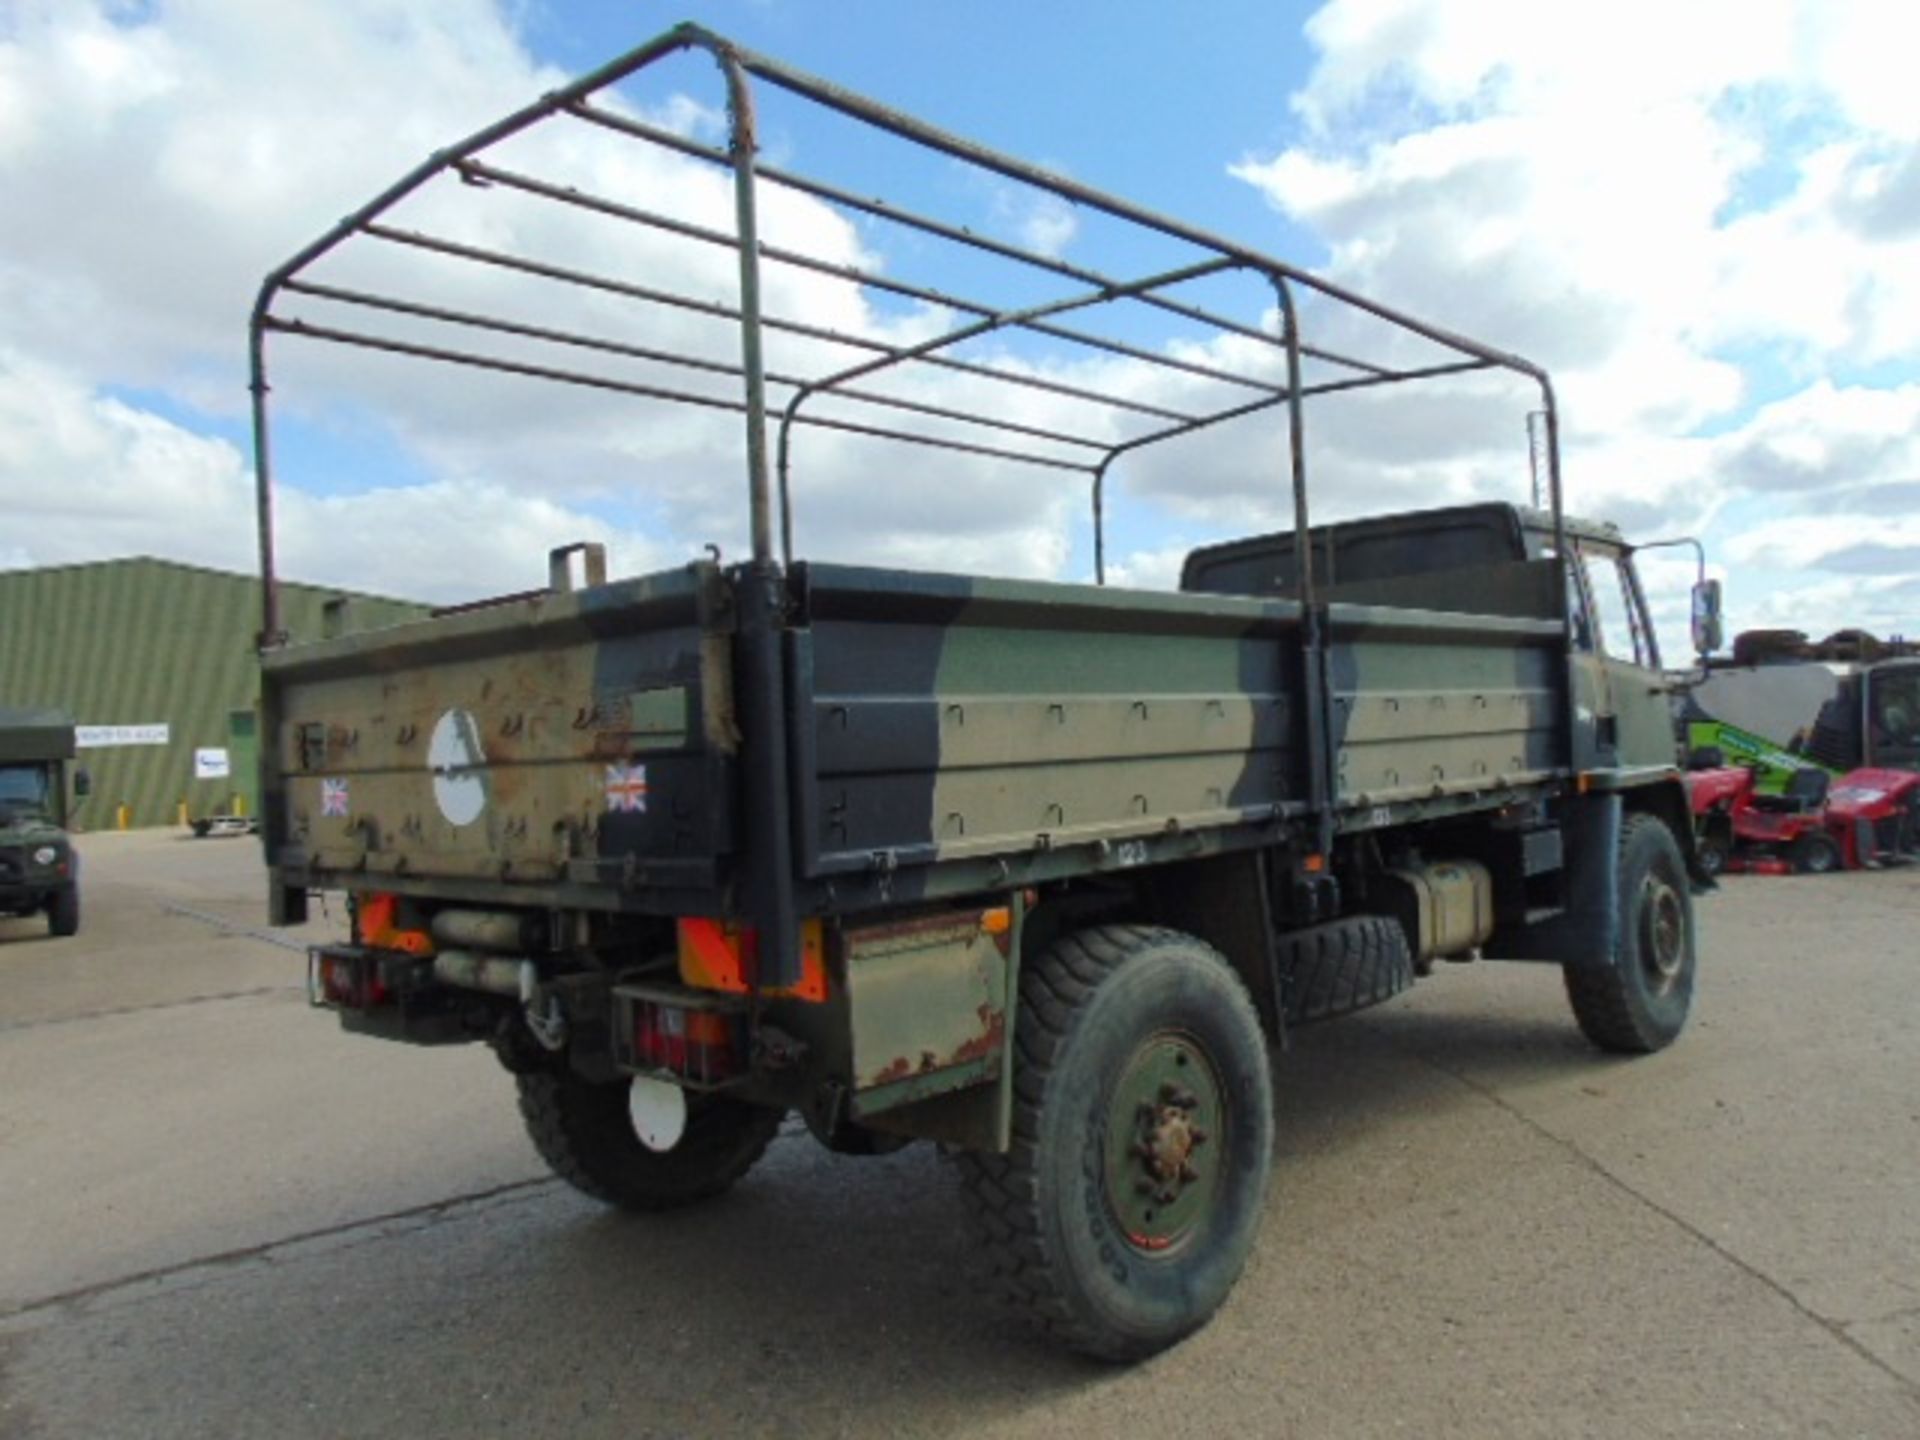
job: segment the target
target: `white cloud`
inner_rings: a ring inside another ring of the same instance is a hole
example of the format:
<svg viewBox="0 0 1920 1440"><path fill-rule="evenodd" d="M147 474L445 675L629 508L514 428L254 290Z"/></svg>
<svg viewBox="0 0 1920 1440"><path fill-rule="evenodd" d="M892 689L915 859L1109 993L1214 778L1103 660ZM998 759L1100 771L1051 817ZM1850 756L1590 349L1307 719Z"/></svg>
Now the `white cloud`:
<svg viewBox="0 0 1920 1440"><path fill-rule="evenodd" d="M1107 569L1107 583L1119 587L1158 590L1178 590L1183 563L1193 546L1180 544L1156 549L1135 551L1109 562Z"/></svg>
<svg viewBox="0 0 1920 1440"><path fill-rule="evenodd" d="M0 353L0 476L31 477L32 483L7 488L10 541L0 563L13 568L146 553L246 573L257 567L250 469L236 448L112 399L98 398L74 377ZM516 495L486 484L450 479L422 485L320 497L292 486L281 489L279 573L287 579L410 598L451 601L536 587L545 581L544 553L553 546L581 539L602 541L623 573L676 561L653 540L537 496Z"/></svg>
<svg viewBox="0 0 1920 1440"><path fill-rule="evenodd" d="M1278 152L1246 157L1233 171L1328 244L1334 278L1546 363L1558 381L1569 504L1623 522L1631 533L1715 525L1732 538L1725 553L1775 598L1766 613L1798 608L1804 623L1841 625L1856 594L1821 574L1842 563L1882 576L1871 601L1880 617L1915 595L1897 573L1917 559L1866 511L1844 511L1834 491L1920 476L1914 386L1838 385L1822 376L1828 366L1890 365L1909 378L1920 361L1920 103L1897 58L1920 44L1920 11L1787 0L1724 0L1683 6L1636 0L1585 13L1509 0L1463 9L1428 0L1333 0L1307 25L1319 59L1295 106L1305 132ZM1401 460L1447 493L1505 459L1490 443L1478 454ZM1752 365L1802 385L1786 399L1749 414ZM1806 509L1836 509L1809 530ZM1748 499L1774 508L1758 526Z"/></svg>
<svg viewBox="0 0 1920 1440"><path fill-rule="evenodd" d="M1819 499L1822 492L1829 497L1858 486L1920 477L1920 383L1885 388L1837 387L1823 379L1784 400L1762 408L1747 425L1716 442L1716 466L1724 485L1759 492L1791 492Z"/></svg>
<svg viewBox="0 0 1920 1440"><path fill-rule="evenodd" d="M245 316L265 272L430 151L563 82L527 54L493 0L262 6L242 0L174 0L136 16L104 5L32 0L0 30L0 344L82 389L68 398L103 446L118 424L190 440L178 426L100 398L106 386L158 391L211 415L242 413ZM457 499L474 512L462 535L525 530L530 541L590 514L647 516L665 526L646 556L688 554L709 538L738 555L746 531L740 418L719 411L668 410L597 392L271 337L275 415L342 433L382 434L436 482L414 491L364 477L319 475L294 444L280 446L280 472L312 492L311 504L283 503L278 528L288 556L300 554L302 522L324 523L326 532L407 533ZM1055 573L1066 559L1066 523L1058 494L1007 468L883 450L878 463L906 466L916 481L862 501L831 473L839 438L802 430L794 448L803 522L838 555L928 564L944 555L1000 573ZM725 303L738 281L732 253L513 193L438 180L394 212L394 225ZM739 336L730 323L502 272L357 238L311 269L323 281L737 364ZM488 152L493 163L725 232L734 215L730 178L718 170L569 121L550 124ZM762 267L767 310L822 330L906 344L954 323L935 307L874 304L856 283L771 262ZM577 370L733 399L738 381L357 310L351 318L376 333ZM838 265L885 269L849 218L802 194L762 187L762 239ZM40 484L72 440L29 407L0 471L0 485ZM712 141L717 112L696 95L654 85L645 98L608 95L603 104ZM766 346L771 369L806 374L854 363L870 354L773 331ZM150 509L128 472L102 471L90 490L95 507L137 532ZM1070 242L1076 223L1067 209L1027 203L1007 221L1050 253ZM248 492L231 474L206 533L250 533ZM337 326L351 312L327 300L288 295L275 312ZM7 556L33 564L72 548L49 529ZM979 393L978 382L877 386L899 395ZM689 63L676 78L719 93L710 65ZM1011 417L1045 413L1046 404L1023 396L997 407ZM438 594L460 571L411 577ZM77 532L105 545L110 521ZM351 498L325 495L344 480Z"/></svg>

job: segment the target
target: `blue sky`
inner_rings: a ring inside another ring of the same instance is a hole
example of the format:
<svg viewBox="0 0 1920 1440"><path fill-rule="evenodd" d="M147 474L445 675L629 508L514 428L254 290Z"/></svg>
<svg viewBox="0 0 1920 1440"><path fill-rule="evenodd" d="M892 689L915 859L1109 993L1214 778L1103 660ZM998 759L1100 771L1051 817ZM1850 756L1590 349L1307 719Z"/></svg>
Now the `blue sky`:
<svg viewBox="0 0 1920 1440"><path fill-rule="evenodd" d="M1605 16L1509 1L1337 0L1330 4L809 5L773 0L679 8L542 0L294 0L266 8L236 0L22 0L0 17L0 185L19 200L0 214L0 486L27 500L29 523L0 538L0 566L150 551L241 569L251 564L243 358L245 306L265 269L439 145L683 18L964 135L1353 284L1368 294L1548 363L1561 386L1571 504L1644 534L1703 533L1726 580L1734 623L1920 630L1920 441L1920 104L1897 58L1920 45L1920 18L1786 0L1624 1ZM635 425L628 412L320 357L275 343L284 563L300 577L447 599L534 583L545 545L589 533L612 546L617 570L678 563L708 538L738 544L723 431ZM806 451L801 533L811 552L915 566L1079 578L1089 570L1084 500L1045 474L951 470L821 443ZM1526 492L1523 392L1463 406L1327 404L1307 432L1329 513ZM1109 552L1127 583L1168 584L1186 545L1278 522L1276 434L1252 426L1121 468ZM999 233L1045 234L1064 259L1123 274L1163 255L1081 215L1044 213L943 161L909 166L774 98L764 136L772 157ZM791 219L840 258L879 258L890 275L962 289L985 271L818 213ZM927 317L897 300L793 290L793 304L854 307L872 324L905 332ZM636 100L716 96L704 61ZM646 173L594 171L644 188ZM1676 599L1685 575L1655 578ZM513 221L514 239L552 238Z"/></svg>

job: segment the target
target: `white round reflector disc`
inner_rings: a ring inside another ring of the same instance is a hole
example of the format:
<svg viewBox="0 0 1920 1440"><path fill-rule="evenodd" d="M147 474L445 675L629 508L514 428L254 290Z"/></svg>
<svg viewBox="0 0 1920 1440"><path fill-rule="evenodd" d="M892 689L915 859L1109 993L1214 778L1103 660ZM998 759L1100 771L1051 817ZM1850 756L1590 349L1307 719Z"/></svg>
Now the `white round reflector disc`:
<svg viewBox="0 0 1920 1440"><path fill-rule="evenodd" d="M483 812L486 802L485 759L477 722L469 712L456 709L445 712L438 721L429 740L428 760L436 802L447 822L457 828L473 822Z"/></svg>
<svg viewBox="0 0 1920 1440"><path fill-rule="evenodd" d="M669 1151L677 1145L685 1132L688 1114L685 1092L676 1084L650 1077L635 1077L631 1084L629 1100L630 1114L635 1133L646 1147L657 1152Z"/></svg>

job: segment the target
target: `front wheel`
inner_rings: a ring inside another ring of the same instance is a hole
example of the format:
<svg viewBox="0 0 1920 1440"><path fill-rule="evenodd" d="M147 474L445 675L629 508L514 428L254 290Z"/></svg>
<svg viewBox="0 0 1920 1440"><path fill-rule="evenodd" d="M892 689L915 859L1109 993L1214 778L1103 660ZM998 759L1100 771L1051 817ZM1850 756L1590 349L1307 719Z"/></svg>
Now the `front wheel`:
<svg viewBox="0 0 1920 1440"><path fill-rule="evenodd" d="M1163 1349L1203 1326L1225 1299L1245 1264L1261 1222L1271 1161L1273 1117L1267 1056L1257 1017L1240 981L1220 954L1193 938L1165 929L1108 925L1067 936L1024 965L1019 993L1013 1146L1007 1155L965 1154L959 1160L969 1210L1005 1297L1065 1345L1104 1360L1137 1360Z"/></svg>
<svg viewBox="0 0 1920 1440"><path fill-rule="evenodd" d="M768 1148L783 1118L781 1112L718 1096L689 1095L672 1144L655 1149L641 1135L653 1129L635 1087L661 1085L651 1080L591 1084L570 1073L542 1072L518 1075L519 1105L529 1137L554 1173L592 1198L630 1210L657 1211L678 1208L719 1194L743 1176Z"/></svg>
<svg viewBox="0 0 1920 1440"><path fill-rule="evenodd" d="M1589 1040L1605 1050L1648 1054L1670 1044L1683 1029L1689 1013L1696 968L1696 947L1689 883L1684 860L1671 829L1651 813L1627 815L1619 842L1616 938L1610 964L1570 963L1564 969L1566 988L1578 1025Z"/></svg>
<svg viewBox="0 0 1920 1440"><path fill-rule="evenodd" d="M80 898L77 886L71 886L57 892L49 902L47 908L50 933L57 937L69 937L76 934L80 926Z"/></svg>

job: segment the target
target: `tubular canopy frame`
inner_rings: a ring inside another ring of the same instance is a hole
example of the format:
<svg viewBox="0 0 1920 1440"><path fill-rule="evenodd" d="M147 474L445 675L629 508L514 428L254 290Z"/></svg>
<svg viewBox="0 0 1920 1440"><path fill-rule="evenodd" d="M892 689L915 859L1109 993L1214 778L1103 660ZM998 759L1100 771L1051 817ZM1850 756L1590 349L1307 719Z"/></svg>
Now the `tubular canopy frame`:
<svg viewBox="0 0 1920 1440"><path fill-rule="evenodd" d="M250 358L265 647L284 641L275 571L266 335L283 334L741 415L745 421L753 568L768 575L792 560L792 450L796 428L823 429L1083 474L1090 483L1097 581L1105 582L1105 480L1120 456L1257 412L1286 407L1300 600L1314 601L1302 411L1305 397L1498 368L1531 378L1541 388L1555 544L1565 553L1556 407L1549 375L1532 362L1406 315L1276 259L972 143L686 23L434 155L273 271L261 286L250 320ZM1187 263L1136 278L1120 278L759 160L752 82L759 81L936 154L1189 248ZM608 219L736 257L736 305L387 223L393 210L440 177ZM386 247L737 325L738 363L689 349L655 348L604 335L331 283L308 272L350 242ZM1018 273L1071 286L1040 302L956 294L759 240L759 195L772 187L1017 267ZM733 233L542 178L482 157L541 124L574 125L732 173ZM952 317L946 331L908 345L765 311L761 283L767 265L842 281ZM727 143L716 147L592 101L623 81L681 51L704 51L719 65L727 92ZM1297 310L1307 291L1451 352L1442 363L1390 366L1305 343ZM1207 404L1167 400L1134 386L1102 386L999 357L981 360L949 353L969 340L1018 333L1209 393ZM1078 313L1131 301L1256 358L1236 365L1191 345L1142 346L1071 322ZM352 316L381 315L545 347L528 359L306 319L276 308L304 296ZM1278 333L1192 303L1176 287L1226 271L1250 275L1273 289ZM720 395L552 362L553 348L738 383L738 392ZM767 336L787 336L839 357L813 374L767 367ZM1077 427L1025 421L1006 402L1022 394L1071 403ZM954 376L960 396L880 390L864 382ZM1338 376L1307 383L1301 374L1304 360L1332 367ZM908 427L902 416L961 430ZM769 386L786 396L770 408Z"/></svg>

